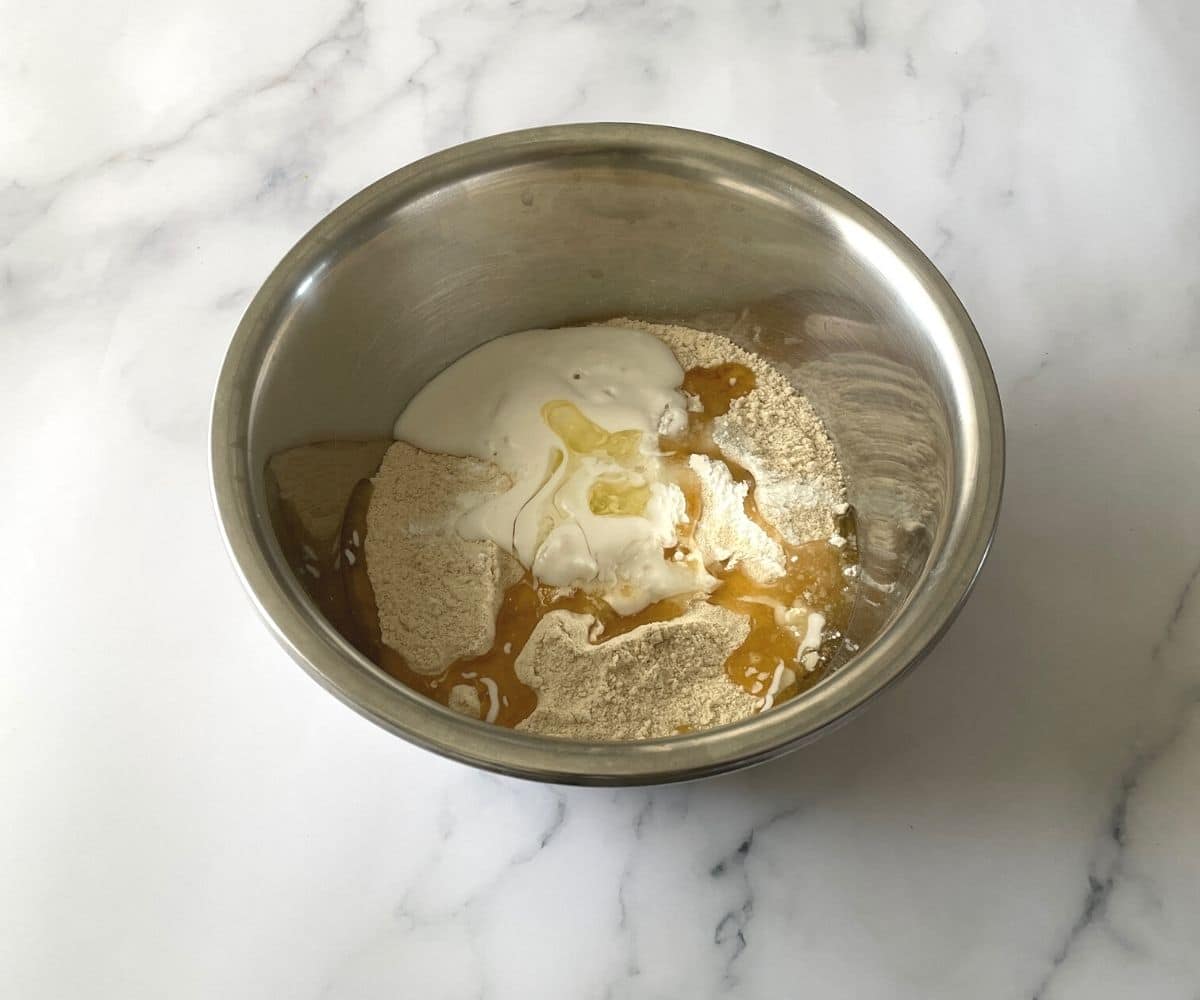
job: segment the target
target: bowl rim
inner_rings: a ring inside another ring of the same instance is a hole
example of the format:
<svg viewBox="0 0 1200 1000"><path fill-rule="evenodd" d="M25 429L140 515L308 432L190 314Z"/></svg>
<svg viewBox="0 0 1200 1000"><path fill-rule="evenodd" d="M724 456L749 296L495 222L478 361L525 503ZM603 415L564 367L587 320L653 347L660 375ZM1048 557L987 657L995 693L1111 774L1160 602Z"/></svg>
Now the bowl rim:
<svg viewBox="0 0 1200 1000"><path fill-rule="evenodd" d="M255 607L279 643L325 689L386 730L435 753L489 771L554 783L596 785L652 784L693 779L755 764L791 751L839 725L920 662L950 626L967 599L989 551L998 520L1005 470L1005 440L1000 396L985 348L965 308L934 264L881 213L820 174L777 155L729 138L670 126L622 123L590 123L548 126L493 135L442 150L388 174L338 206L306 233L277 265L249 304L230 343L215 389L210 422L210 486L225 547ZM247 442L256 391L276 312L332 247L387 205L394 208L454 180L532 159L610 152L691 157L749 173L781 192L800 192L858 226L903 264L935 307L963 362L975 423L975 474L958 481L943 544L935 551L905 606L879 636L832 677L777 709L724 727L659 739L619 743L587 743L508 730L463 717L417 694L379 670L331 628L306 598L298 603L271 554L274 538L254 508Z"/></svg>

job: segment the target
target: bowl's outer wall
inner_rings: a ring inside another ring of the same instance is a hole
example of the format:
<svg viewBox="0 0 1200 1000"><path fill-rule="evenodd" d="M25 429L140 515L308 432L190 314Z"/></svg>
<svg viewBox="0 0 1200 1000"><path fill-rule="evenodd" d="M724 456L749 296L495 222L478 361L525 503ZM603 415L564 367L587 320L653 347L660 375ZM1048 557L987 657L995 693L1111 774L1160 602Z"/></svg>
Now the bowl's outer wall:
<svg viewBox="0 0 1200 1000"><path fill-rule="evenodd" d="M620 782L692 777L770 756L833 723L919 657L959 607L987 549L998 509L1004 459L999 401L987 360L966 314L940 276L909 242L861 203L821 178L761 151L704 135L653 126L565 126L501 136L446 151L391 175L342 206L303 240L271 277L244 317L223 372L214 410L214 486L229 547L257 602L287 647L319 680L375 720L432 749L506 772L558 780ZM776 363L812 401L835 438L858 516L863 588L849 635L865 652L808 695L739 727L652 744L595 746L541 741L455 717L380 676L320 619L287 569L269 526L262 467L274 450L317 439L386 436L407 399L437 372L484 341L517 330L602 320L616 315L674 321L723 333Z"/></svg>

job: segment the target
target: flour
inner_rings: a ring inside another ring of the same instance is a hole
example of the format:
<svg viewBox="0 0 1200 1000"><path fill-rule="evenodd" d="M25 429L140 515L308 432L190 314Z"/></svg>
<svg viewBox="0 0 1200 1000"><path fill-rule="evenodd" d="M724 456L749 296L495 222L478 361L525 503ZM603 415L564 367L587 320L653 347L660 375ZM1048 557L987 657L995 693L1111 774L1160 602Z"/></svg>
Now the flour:
<svg viewBox="0 0 1200 1000"><path fill-rule="evenodd" d="M494 466L481 460L429 454L401 441L390 446L373 481L374 490L367 515L366 552L369 578L375 591L382 641L403 656L408 666L417 673L439 675L454 661L486 652L494 640L496 615L506 589L522 577L521 565L492 542L462 539L454 526L465 510L507 490L512 482Z"/></svg>
<svg viewBox="0 0 1200 1000"><path fill-rule="evenodd" d="M795 676L784 660L746 669L746 688L729 678L726 662L749 641L751 617L703 599L712 586L688 588L692 604L605 640L597 618L571 610L539 610L530 617L523 648L505 641L502 652L520 682L537 693L536 707L515 726L530 732L588 740L628 740L658 737L735 722L770 706ZM687 538L656 540L646 558L665 565L689 560L728 571L738 566L748 578L765 585L785 577L788 556L780 540L794 546L834 535L837 509L844 509L845 487L833 448L819 416L776 368L722 336L679 327L617 319L592 332L589 349L604 359L606 337L615 355L631 330L651 335L669 348L684 371L737 362L753 371L756 385L711 422L711 440L729 460L754 477L754 507L775 536L746 512L749 482L736 482L727 464L704 453L687 459L700 489L700 513ZM383 642L402 654L411 669L429 676L441 675L455 660L495 653L496 619L505 591L522 577L523 565L493 539L463 528L484 504L502 508L514 492L512 478L488 460L429 453L401 441L389 448L374 482L366 542L368 572L376 594ZM503 693L494 676L468 673L447 692L448 706L471 717L495 720ZM802 636L795 664L815 670L825 618L811 608L777 605L778 626ZM687 521L681 492L677 511L665 520L674 526ZM536 572L535 578L569 590L576 584ZM417 430L434 435L445 432L426 419ZM510 407L525 399L498 395ZM639 570L634 582L643 580L655 567ZM663 560L663 549L674 549L672 560ZM585 364L571 381L583 380ZM596 433L624 431L617 425ZM628 614L605 595L610 607Z"/></svg>
<svg viewBox="0 0 1200 1000"><path fill-rule="evenodd" d="M701 512L693 534L694 543L712 559L722 562L728 570L740 564L751 579L766 583L785 574L784 550L763 528L748 517L744 510L749 487L747 482L735 483L726 465L705 455L693 454L689 460L689 466L696 475L701 488Z"/></svg>
<svg viewBox="0 0 1200 1000"><path fill-rule="evenodd" d="M745 467L756 480L755 499L760 513L790 544L797 545L831 536L835 528L834 507L845 501L845 486L834 448L824 425L810 404L773 365L722 336L679 326L655 324L624 318L605 322L606 326L633 328L651 333L670 347L684 369L736 362L754 371L757 387L745 396L734 400L727 414L714 420L713 440L727 457Z"/></svg>
<svg viewBox="0 0 1200 1000"><path fill-rule="evenodd" d="M729 681L724 672L725 659L745 640L749 628L744 616L701 602L677 619L646 625L594 646L587 641L591 617L559 610L542 618L515 664L518 677L538 692L538 708L516 728L532 732L588 740L629 740L671 736L683 728L702 729L734 722L752 715L762 701Z"/></svg>
<svg viewBox="0 0 1200 1000"><path fill-rule="evenodd" d="M448 699L448 707L455 711L473 718L480 718L482 714L482 704L478 690L473 685L465 684L457 684L451 689Z"/></svg>
<svg viewBox="0 0 1200 1000"><path fill-rule="evenodd" d="M378 467L390 442L375 440L371 441L327 441L296 447L273 455L267 464L278 488L281 502L313 545L323 553L331 553L352 491L358 481L371 475Z"/></svg>

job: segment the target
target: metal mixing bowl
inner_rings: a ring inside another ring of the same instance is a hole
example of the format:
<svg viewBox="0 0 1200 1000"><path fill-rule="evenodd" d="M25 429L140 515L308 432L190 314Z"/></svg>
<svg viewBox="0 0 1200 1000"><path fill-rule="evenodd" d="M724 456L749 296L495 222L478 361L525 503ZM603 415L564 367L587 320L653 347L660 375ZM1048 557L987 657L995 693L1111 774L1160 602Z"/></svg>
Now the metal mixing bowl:
<svg viewBox="0 0 1200 1000"><path fill-rule="evenodd" d="M1000 506L1004 447L1001 408L989 362L968 315L941 275L907 238L862 202L823 178L777 156L715 136L662 127L606 124L553 127L496 136L446 150L389 175L343 204L304 237L269 276L238 326L216 389L211 432L213 490L228 549L263 617L293 658L328 690L378 724L418 745L476 766L523 777L580 784L635 784L694 778L782 755L834 726L922 658L960 609L987 552ZM264 462L279 449L318 439L384 437L410 396L445 366L483 342L508 332L617 317L678 321L727 334L779 365L816 406L838 446L858 520L862 587L847 635L856 652L822 683L775 710L721 729L638 743L591 744L522 734L461 717L392 680L356 651L322 618L285 563L268 515Z"/></svg>

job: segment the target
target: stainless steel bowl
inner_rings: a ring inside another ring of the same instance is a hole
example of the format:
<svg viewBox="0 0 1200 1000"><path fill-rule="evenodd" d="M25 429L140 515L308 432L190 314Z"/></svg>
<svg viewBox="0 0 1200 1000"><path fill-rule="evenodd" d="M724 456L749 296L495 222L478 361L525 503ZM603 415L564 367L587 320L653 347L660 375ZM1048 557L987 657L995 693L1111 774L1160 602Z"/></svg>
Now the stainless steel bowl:
<svg viewBox="0 0 1200 1000"><path fill-rule="evenodd" d="M327 689L379 725L425 748L479 767L528 778L582 784L634 784L693 778L759 762L798 747L835 725L922 658L960 609L987 552L1001 501L1004 445L1000 402L987 357L969 318L944 279L910 241L868 206L813 172L763 151L709 135L664 127L603 124L543 128L492 137L440 152L389 175L343 204L304 237L270 275L239 324L216 388L211 433L213 490L228 549L264 619L293 658ZM317 612L283 559L268 516L263 463L276 450L320 438L386 436L407 398L447 364L498 334L618 316L678 321L728 334L778 364L817 407L837 443L858 517L863 586L847 636L859 650L826 681L776 710L722 729L638 743L589 744L510 732L456 715L389 678L350 646Z"/></svg>

